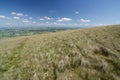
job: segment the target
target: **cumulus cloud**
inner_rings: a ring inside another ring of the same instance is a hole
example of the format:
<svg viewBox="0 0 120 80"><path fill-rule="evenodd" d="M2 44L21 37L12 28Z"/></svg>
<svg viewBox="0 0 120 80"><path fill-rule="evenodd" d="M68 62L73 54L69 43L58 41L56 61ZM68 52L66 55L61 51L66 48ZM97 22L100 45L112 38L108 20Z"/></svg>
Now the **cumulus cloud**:
<svg viewBox="0 0 120 80"><path fill-rule="evenodd" d="M23 13L18 13L15 15L19 16L23 16Z"/></svg>
<svg viewBox="0 0 120 80"><path fill-rule="evenodd" d="M23 13L11 12L12 15L19 16L24 16L24 14Z"/></svg>
<svg viewBox="0 0 120 80"><path fill-rule="evenodd" d="M84 19L80 19L81 22L91 22L91 20Z"/></svg>
<svg viewBox="0 0 120 80"><path fill-rule="evenodd" d="M5 23L5 25L11 25L11 23Z"/></svg>
<svg viewBox="0 0 120 80"><path fill-rule="evenodd" d="M34 18L30 17L28 18L31 20Z"/></svg>
<svg viewBox="0 0 120 80"><path fill-rule="evenodd" d="M13 17L13 19L19 20L21 18L19 17Z"/></svg>
<svg viewBox="0 0 120 80"><path fill-rule="evenodd" d="M29 23L30 21L26 19L21 22L25 23Z"/></svg>
<svg viewBox="0 0 120 80"><path fill-rule="evenodd" d="M62 23L53 22L53 25L58 26L62 26L66 24Z"/></svg>
<svg viewBox="0 0 120 80"><path fill-rule="evenodd" d="M44 19L49 20L53 19L52 18L45 16L44 15Z"/></svg>
<svg viewBox="0 0 120 80"><path fill-rule="evenodd" d="M6 17L2 15L0 15L0 19L5 19Z"/></svg>
<svg viewBox="0 0 120 80"><path fill-rule="evenodd" d="M10 17L7 17L3 15L0 15L0 19L10 19Z"/></svg>
<svg viewBox="0 0 120 80"><path fill-rule="evenodd" d="M78 10L77 12L76 10L75 14L79 14Z"/></svg>
<svg viewBox="0 0 120 80"><path fill-rule="evenodd" d="M12 15L16 15L16 12L11 12Z"/></svg>
<svg viewBox="0 0 120 80"><path fill-rule="evenodd" d="M41 21L44 21L46 19L40 18Z"/></svg>
<svg viewBox="0 0 120 80"><path fill-rule="evenodd" d="M65 18L61 18L57 20L57 22L61 22L72 21L72 19L70 18L63 17Z"/></svg>
<svg viewBox="0 0 120 80"><path fill-rule="evenodd" d="M44 23L40 23L40 25L45 26L65 26L67 24L56 22L48 22L48 21Z"/></svg>

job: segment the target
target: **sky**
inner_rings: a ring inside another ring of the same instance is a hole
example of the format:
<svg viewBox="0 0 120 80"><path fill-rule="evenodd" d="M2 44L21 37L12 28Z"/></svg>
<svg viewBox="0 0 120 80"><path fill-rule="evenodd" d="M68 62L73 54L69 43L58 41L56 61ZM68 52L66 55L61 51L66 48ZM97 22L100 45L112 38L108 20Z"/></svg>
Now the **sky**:
<svg viewBox="0 0 120 80"><path fill-rule="evenodd" d="M74 27L93 26L105 25L116 24L120 24L120 0L0 0L0 27L39 27L43 27L50 26L48 27L59 26Z"/></svg>

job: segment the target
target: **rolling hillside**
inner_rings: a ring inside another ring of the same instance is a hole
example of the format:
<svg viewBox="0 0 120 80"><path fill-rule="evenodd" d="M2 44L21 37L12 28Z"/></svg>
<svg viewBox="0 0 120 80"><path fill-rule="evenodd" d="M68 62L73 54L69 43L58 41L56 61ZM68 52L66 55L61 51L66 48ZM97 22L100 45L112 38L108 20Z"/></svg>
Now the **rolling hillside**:
<svg viewBox="0 0 120 80"><path fill-rule="evenodd" d="M37 35L27 36L18 37L1 39L0 42L0 80L120 80L120 25L113 25L115 26L98 27L92 28L88 28L76 30L70 30L57 32L53 33L49 33Z"/></svg>

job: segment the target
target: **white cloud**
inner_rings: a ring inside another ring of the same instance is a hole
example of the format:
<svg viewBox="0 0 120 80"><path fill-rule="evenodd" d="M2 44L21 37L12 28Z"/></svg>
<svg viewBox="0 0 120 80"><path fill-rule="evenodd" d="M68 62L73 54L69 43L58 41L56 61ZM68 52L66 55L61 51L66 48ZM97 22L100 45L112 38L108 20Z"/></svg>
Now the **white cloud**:
<svg viewBox="0 0 120 80"><path fill-rule="evenodd" d="M80 19L81 22L91 22L91 20Z"/></svg>
<svg viewBox="0 0 120 80"><path fill-rule="evenodd" d="M45 16L44 15L44 19L49 20L53 19L52 18Z"/></svg>
<svg viewBox="0 0 120 80"><path fill-rule="evenodd" d="M37 22L33 21L34 24Z"/></svg>
<svg viewBox="0 0 120 80"><path fill-rule="evenodd" d="M55 13L57 11L55 10L50 10L47 12L51 13Z"/></svg>
<svg viewBox="0 0 120 80"><path fill-rule="evenodd" d="M46 19L40 18L41 21L44 21Z"/></svg>
<svg viewBox="0 0 120 80"><path fill-rule="evenodd" d="M24 16L24 14L23 13L11 12L12 15L19 16Z"/></svg>
<svg viewBox="0 0 120 80"><path fill-rule="evenodd" d="M23 16L23 13L18 13L15 15L19 16Z"/></svg>
<svg viewBox="0 0 120 80"><path fill-rule="evenodd" d="M11 25L11 23L5 23L5 25Z"/></svg>
<svg viewBox="0 0 120 80"><path fill-rule="evenodd" d="M108 24L104 24L100 23L102 24L96 24L99 26L103 26Z"/></svg>
<svg viewBox="0 0 120 80"><path fill-rule="evenodd" d="M10 19L10 17L6 17L6 19Z"/></svg>
<svg viewBox="0 0 120 80"><path fill-rule="evenodd" d="M79 14L78 10L77 12L76 10L75 14Z"/></svg>
<svg viewBox="0 0 120 80"><path fill-rule="evenodd" d="M62 23L53 22L53 26L64 26L66 24Z"/></svg>
<svg viewBox="0 0 120 80"><path fill-rule="evenodd" d="M19 20L21 18L19 17L13 17L13 19Z"/></svg>
<svg viewBox="0 0 120 80"><path fill-rule="evenodd" d="M64 18L66 17L59 19L58 18L57 22L61 22L68 21L72 21L72 19L70 18Z"/></svg>
<svg viewBox="0 0 120 80"><path fill-rule="evenodd" d="M7 17L3 15L0 15L0 19L10 19L10 17Z"/></svg>
<svg viewBox="0 0 120 80"><path fill-rule="evenodd" d="M29 23L30 21L26 19L26 20L21 21L24 23Z"/></svg>
<svg viewBox="0 0 120 80"><path fill-rule="evenodd" d="M27 14L23 15L27 17L28 15Z"/></svg>
<svg viewBox="0 0 120 80"><path fill-rule="evenodd" d="M53 22L54 25L57 25L59 23Z"/></svg>
<svg viewBox="0 0 120 80"><path fill-rule="evenodd" d="M57 22L50 22L46 21L48 22L40 23L39 26L66 26L66 24Z"/></svg>
<svg viewBox="0 0 120 80"><path fill-rule="evenodd" d="M16 12L11 12L12 15L16 15Z"/></svg>
<svg viewBox="0 0 120 80"><path fill-rule="evenodd" d="M30 17L28 18L31 20L34 18Z"/></svg>
<svg viewBox="0 0 120 80"><path fill-rule="evenodd" d="M5 19L6 17L2 15L0 15L0 19Z"/></svg>

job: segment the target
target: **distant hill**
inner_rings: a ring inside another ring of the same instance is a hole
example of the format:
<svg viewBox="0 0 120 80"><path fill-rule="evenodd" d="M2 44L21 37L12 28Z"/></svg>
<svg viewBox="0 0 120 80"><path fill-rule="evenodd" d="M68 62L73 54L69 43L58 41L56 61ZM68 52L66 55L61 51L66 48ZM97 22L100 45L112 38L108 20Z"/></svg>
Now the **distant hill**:
<svg viewBox="0 0 120 80"><path fill-rule="evenodd" d="M70 30L82 28L83 27L9 27L11 28L7 27L0 27L0 40L2 38L11 37L24 36L29 36L37 34L41 34L50 32L54 32L66 30Z"/></svg>
<svg viewBox="0 0 120 80"><path fill-rule="evenodd" d="M70 30L57 32L53 33L39 34L30 36L26 36L10 38L1 39L0 42L0 80L120 80L120 25L113 25L115 26L96 27L92 28L88 28L76 30Z"/></svg>

